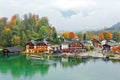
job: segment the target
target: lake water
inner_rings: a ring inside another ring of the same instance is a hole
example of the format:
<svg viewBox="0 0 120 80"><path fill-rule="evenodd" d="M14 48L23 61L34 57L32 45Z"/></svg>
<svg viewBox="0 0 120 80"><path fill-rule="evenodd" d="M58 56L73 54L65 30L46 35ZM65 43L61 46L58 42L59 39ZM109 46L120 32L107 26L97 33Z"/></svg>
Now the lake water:
<svg viewBox="0 0 120 80"><path fill-rule="evenodd" d="M13 56L9 57L5 56L1 56L3 57L0 57L0 80L120 80L120 61L116 60L109 60L107 61L103 59L95 59L91 58L87 59L78 59L74 58L70 59L58 58L53 58L49 60L45 60L41 61L42 60L32 60L25 57L27 56Z"/></svg>

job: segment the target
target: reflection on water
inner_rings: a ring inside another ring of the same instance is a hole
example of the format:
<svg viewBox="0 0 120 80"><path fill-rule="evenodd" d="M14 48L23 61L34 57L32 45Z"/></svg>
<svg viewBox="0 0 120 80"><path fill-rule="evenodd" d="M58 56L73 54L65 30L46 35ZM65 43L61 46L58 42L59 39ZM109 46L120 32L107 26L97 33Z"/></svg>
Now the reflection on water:
<svg viewBox="0 0 120 80"><path fill-rule="evenodd" d="M0 59L0 74L4 74L3 75L5 74L7 78L7 74L13 75L11 76L14 78L19 78L21 76L28 77L32 77L36 75L36 74L40 74L39 78L41 76L45 77L44 76L49 72L49 68L51 72L52 70L50 69L53 69L57 67L58 66L62 66L62 68L72 68L77 66L81 66L79 65L84 64L86 66L87 66L86 63L87 65L89 61L93 61L93 63L96 63L96 61L100 60L96 58L93 59L93 58L82 59L78 58L57 58L53 57L55 58L50 58L50 60L46 59L48 60L36 60L26 59L26 57L24 56L18 55L20 56L8 56L10 57L5 56L1 56ZM107 63L108 62L112 62L114 64L115 62L115 64L120 62L119 60L110 60L100 59L103 61ZM74 74L73 72L72 74Z"/></svg>
<svg viewBox="0 0 120 80"><path fill-rule="evenodd" d="M22 75L25 76L29 76L30 77L34 76L35 73L39 72L42 74L40 75L45 75L47 73L50 66L51 65L45 64L44 64L37 66L32 65L32 63L28 60L26 60L25 56L18 56L20 57L16 56L16 59L14 55L14 57L4 57L0 58L0 72L2 73L6 73L10 72L14 77L18 77Z"/></svg>

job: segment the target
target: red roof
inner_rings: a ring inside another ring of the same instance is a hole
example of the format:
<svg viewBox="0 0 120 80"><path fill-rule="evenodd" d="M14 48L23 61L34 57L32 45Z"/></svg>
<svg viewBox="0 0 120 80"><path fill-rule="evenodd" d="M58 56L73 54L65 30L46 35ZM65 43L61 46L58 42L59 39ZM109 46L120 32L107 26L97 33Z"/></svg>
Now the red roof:
<svg viewBox="0 0 120 80"><path fill-rule="evenodd" d="M70 52L70 49L63 49L60 51L64 52L68 52L66 53Z"/></svg>

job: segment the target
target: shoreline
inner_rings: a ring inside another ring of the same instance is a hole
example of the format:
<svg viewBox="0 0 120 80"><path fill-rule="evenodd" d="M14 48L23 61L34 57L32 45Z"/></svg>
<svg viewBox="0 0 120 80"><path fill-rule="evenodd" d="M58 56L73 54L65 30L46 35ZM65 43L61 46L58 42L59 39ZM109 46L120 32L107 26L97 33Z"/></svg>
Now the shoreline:
<svg viewBox="0 0 120 80"><path fill-rule="evenodd" d="M116 57L106 57L108 56L101 54L103 53L96 53L92 52L94 53L86 52L88 53L82 53L78 54L72 53L64 53L60 54L62 53L54 54L49 54L51 53L45 54L45 56L61 57L65 57L66 58L70 57L75 58L75 57L80 58L86 58L90 57L95 58L102 58L106 59L104 58L109 59L116 59L120 60L120 54L119 57L115 56ZM44 54L38 54L40 55L44 55ZM23 54L26 55L28 54ZM29 54L32 55L34 54ZM36 53L36 55L37 55L37 54Z"/></svg>

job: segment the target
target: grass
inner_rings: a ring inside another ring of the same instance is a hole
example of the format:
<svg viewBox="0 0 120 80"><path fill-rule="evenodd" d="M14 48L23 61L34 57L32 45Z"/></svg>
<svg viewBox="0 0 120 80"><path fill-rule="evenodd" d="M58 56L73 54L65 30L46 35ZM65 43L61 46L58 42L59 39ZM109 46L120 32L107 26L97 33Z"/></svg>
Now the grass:
<svg viewBox="0 0 120 80"><path fill-rule="evenodd" d="M108 57L114 57L115 55L113 53L109 52L105 55Z"/></svg>
<svg viewBox="0 0 120 80"><path fill-rule="evenodd" d="M0 52L1 51L4 49L0 48Z"/></svg>

